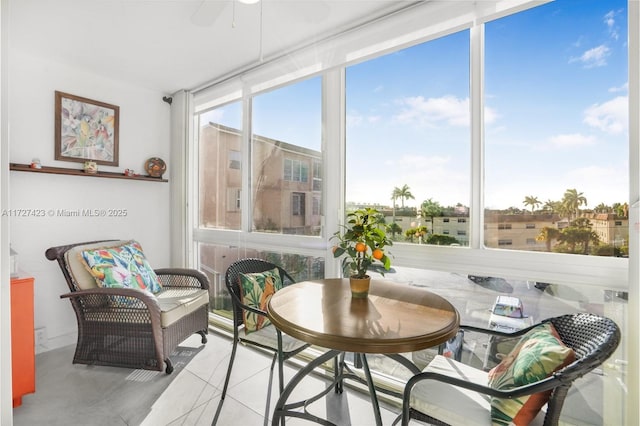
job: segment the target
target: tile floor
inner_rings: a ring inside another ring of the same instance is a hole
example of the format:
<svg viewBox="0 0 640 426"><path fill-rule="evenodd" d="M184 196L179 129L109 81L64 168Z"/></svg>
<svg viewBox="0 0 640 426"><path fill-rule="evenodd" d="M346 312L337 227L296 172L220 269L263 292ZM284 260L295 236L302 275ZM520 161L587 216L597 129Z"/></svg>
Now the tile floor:
<svg viewBox="0 0 640 426"><path fill-rule="evenodd" d="M121 378L136 370L71 364L72 350L46 352L38 355L36 362L36 394L25 396L23 406L14 410L14 426L51 425L140 425L147 426L210 425L215 413L227 369L231 348L231 340L216 333L210 333L208 344L165 385L168 379L164 373L155 372L152 381L165 381L158 392L159 396L147 403L151 407L141 407L135 402L140 400L140 392L145 392L145 385L135 384ZM264 424L266 393L271 357L241 345L238 349L230 385L218 423L222 426L247 426ZM349 388L342 395L330 394L313 405L311 411L318 416L327 418L339 425L365 426L375 424L371 404L367 395ZM313 395L327 383L321 377L309 376L300 385L292 397ZM385 425L392 424L400 409L382 404L382 418ZM180 346L200 347L199 336L192 336ZM285 377L286 381L297 371L293 366L286 366ZM277 394L277 379L274 378L271 407L273 408ZM299 419L287 419L287 425L311 424ZM54 372L65 379L46 379Z"/></svg>

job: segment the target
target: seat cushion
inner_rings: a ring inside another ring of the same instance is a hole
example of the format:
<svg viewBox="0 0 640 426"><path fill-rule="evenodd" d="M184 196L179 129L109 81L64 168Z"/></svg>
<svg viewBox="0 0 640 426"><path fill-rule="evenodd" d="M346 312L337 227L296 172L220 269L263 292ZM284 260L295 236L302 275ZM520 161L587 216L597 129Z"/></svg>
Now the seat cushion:
<svg viewBox="0 0 640 426"><path fill-rule="evenodd" d="M141 246L137 241L132 240L120 245L85 249L79 252L82 261L91 275L93 276L100 287L124 288L134 288L149 291L153 293L159 292L162 288L157 276L147 261Z"/></svg>
<svg viewBox="0 0 640 426"><path fill-rule="evenodd" d="M277 291L282 288L282 280L278 268L258 273L247 273L239 275L239 285L242 296L243 303L266 312L268 302L272 295ZM243 309L243 319L245 327L245 333L249 333L254 332L271 323L266 315L260 315Z"/></svg>
<svg viewBox="0 0 640 426"><path fill-rule="evenodd" d="M488 374L488 382L491 387L504 390L511 389L539 381L549 376L555 371L567 365L575 360L575 354L573 350L564 345L553 325L549 323L544 323L534 328L524 335L508 355L495 367ZM551 391L547 391L511 399L491 398L491 413L493 424L504 425L526 425L535 417L543 406L548 402Z"/></svg>
<svg viewBox="0 0 640 426"><path fill-rule="evenodd" d="M193 288L165 288L155 295L161 310L161 321L162 327L166 327L183 317L195 311L205 305L209 302L209 297L208 290Z"/></svg>
<svg viewBox="0 0 640 426"><path fill-rule="evenodd" d="M433 380L424 380L417 383L411 394L410 404L412 408L451 425L481 425L485 426L490 424L490 401L488 396L441 382ZM483 371L437 354L422 372L433 372L474 382L480 384L487 385L488 379L487 373Z"/></svg>
<svg viewBox="0 0 640 426"><path fill-rule="evenodd" d="M450 425L479 426L487 426L492 425L490 396L434 380L424 380L417 383L411 394L410 403L412 408L416 410ZM440 355L436 355L423 372L432 372L487 386L488 382L488 373L484 371ZM541 413L531 421L530 425L535 426L543 425L545 412Z"/></svg>

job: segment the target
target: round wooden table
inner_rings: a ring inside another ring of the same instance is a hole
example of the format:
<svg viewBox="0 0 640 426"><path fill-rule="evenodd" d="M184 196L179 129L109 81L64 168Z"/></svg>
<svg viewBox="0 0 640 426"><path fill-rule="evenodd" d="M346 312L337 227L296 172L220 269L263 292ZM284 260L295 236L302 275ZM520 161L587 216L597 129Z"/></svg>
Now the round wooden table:
<svg viewBox="0 0 640 426"><path fill-rule="evenodd" d="M376 416L376 423L381 424L378 403L365 354L384 354L400 362L415 373L419 371L408 359L399 354L405 352L412 352L439 345L455 336L459 327L459 314L453 305L442 297L423 289L383 280L372 280L368 298L352 298L348 279L325 279L297 283L280 290L271 297L267 310L271 321L278 329L289 335L312 344L330 349L298 372L287 385L276 406L272 422L274 426L285 416L294 414L292 409L308 405L304 403L287 404L286 400L295 386L316 367L344 352L360 353ZM321 420L310 414L300 415L294 415L327 424L326 420Z"/></svg>

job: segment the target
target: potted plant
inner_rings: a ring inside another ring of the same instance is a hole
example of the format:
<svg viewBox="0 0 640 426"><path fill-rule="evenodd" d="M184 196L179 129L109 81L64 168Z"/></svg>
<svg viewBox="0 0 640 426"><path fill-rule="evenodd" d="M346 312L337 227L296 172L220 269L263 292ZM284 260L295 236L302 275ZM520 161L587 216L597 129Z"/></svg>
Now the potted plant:
<svg viewBox="0 0 640 426"><path fill-rule="evenodd" d="M341 225L344 229L335 233L332 238L339 242L333 248L334 259L343 256L342 264L344 275L350 278L352 297L367 297L370 283L370 276L366 273L370 270L374 270L384 276L384 272L389 270L391 265L390 257L385 253L385 246L392 246L392 241L387 238L386 232L388 227L384 222L383 217L378 210L370 208L356 210L347 214L347 225Z"/></svg>

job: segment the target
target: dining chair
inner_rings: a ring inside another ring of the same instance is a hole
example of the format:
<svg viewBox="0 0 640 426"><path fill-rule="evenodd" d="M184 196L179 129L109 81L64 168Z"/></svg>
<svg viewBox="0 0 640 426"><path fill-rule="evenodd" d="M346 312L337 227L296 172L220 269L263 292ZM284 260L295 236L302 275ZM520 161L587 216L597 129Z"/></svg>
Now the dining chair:
<svg viewBox="0 0 640 426"><path fill-rule="evenodd" d="M265 414L265 426L268 424L272 382L275 363L278 362L278 371L279 393L283 393L284 385L284 361L293 357L307 348L309 344L282 333L270 323L253 332L246 332L245 320L254 313L254 323L265 324L267 319L266 305L267 297L262 298L264 303L257 307L248 305L241 283L242 275L266 273L277 269L283 287L295 282L293 278L281 267L265 260L254 258L245 258L235 262L228 267L225 276L225 283L231 297L233 309L233 336L232 349L225 381L219 403L212 424L216 424L223 406L239 342L273 352L273 356L270 369ZM268 295L268 291L264 291L263 296ZM269 287L269 283L265 287Z"/></svg>
<svg viewBox="0 0 640 426"><path fill-rule="evenodd" d="M469 326L460 326L468 331L504 337L508 336L521 338L513 350L495 367L487 372L462 363L454 359L438 355L418 374L410 378L404 387L402 413L393 424L401 420L403 426L408 425L411 418L436 425L477 425L510 424L515 420L528 418L527 422L515 424L542 424L546 426L557 425L568 392L574 381L598 367L613 354L620 341L620 331L615 322L608 318L586 313L578 313L549 318L535 325L511 334Z"/></svg>

